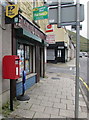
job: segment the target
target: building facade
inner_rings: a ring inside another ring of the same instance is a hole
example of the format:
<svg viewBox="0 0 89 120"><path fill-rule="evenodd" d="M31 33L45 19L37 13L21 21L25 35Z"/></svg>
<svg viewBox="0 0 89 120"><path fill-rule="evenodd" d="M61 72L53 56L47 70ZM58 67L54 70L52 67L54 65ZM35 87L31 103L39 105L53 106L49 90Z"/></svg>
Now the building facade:
<svg viewBox="0 0 89 120"><path fill-rule="evenodd" d="M19 5L19 7L21 12L19 12L19 23L13 24L5 24L5 10L6 5L9 5L13 3L11 2L7 2L6 0L4 5L2 4L1 3L0 8L2 11L0 16L2 20L0 24L0 43L1 41L0 48L0 69L0 80L2 84L2 88L0 93L2 96L3 104L6 103L10 96L10 80L6 79L2 79L2 61L4 56L9 55L18 55L20 59L20 78L17 80L13 80L12 84L13 86L13 98L18 96L22 94L22 73L24 69L26 72L26 90L30 88L31 86L40 81L40 77L45 77L45 51L46 47L45 42L46 36L44 30L45 32L45 28L44 27L46 23L46 20L38 21L34 21L33 18L33 13L32 11L33 7L38 7L43 5L43 1L34 1L28 2L27 0L24 2L20 0L15 2Z"/></svg>
<svg viewBox="0 0 89 120"><path fill-rule="evenodd" d="M53 42L50 43L50 39L47 40L47 41L49 44L49 46L47 48L47 61L50 62L55 62L53 63L62 62L66 62L73 58L74 56L74 49L75 49L72 42L71 41L71 40L67 31L65 28L57 28L57 27L55 24L53 31L49 32L47 32L47 36L51 35L55 35L54 42L55 40L54 44Z"/></svg>

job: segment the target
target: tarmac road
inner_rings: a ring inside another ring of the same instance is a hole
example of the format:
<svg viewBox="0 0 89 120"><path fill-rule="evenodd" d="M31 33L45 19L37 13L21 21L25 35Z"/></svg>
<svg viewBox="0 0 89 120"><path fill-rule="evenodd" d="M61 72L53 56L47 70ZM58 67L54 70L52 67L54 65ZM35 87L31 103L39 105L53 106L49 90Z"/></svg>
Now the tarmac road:
<svg viewBox="0 0 89 120"><path fill-rule="evenodd" d="M80 58L80 76L82 79L82 81L80 82L82 86L84 92L87 98L88 98L89 88L89 84L88 75L89 77L88 71L89 67L88 69L89 59L89 58L85 57L81 57L83 58ZM89 102L89 99L88 100Z"/></svg>
<svg viewBox="0 0 89 120"><path fill-rule="evenodd" d="M52 73L59 73L66 74L75 75L75 65L70 66L72 65L68 66L67 67L67 63L63 63L53 64L50 66L51 63L48 63L47 66L46 70L47 68L47 72ZM65 67L65 65L66 65L66 66ZM54 68L54 66L55 66L55 67Z"/></svg>

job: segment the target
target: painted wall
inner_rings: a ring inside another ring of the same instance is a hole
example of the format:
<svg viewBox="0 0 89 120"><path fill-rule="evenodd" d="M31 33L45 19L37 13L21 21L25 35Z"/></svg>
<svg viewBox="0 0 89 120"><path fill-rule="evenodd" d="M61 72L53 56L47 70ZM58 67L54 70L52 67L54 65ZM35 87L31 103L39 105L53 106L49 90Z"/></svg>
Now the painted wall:
<svg viewBox="0 0 89 120"><path fill-rule="evenodd" d="M9 89L10 83L9 85L10 81L9 80L3 79L2 78L2 58L6 55L10 55L11 53L11 25L6 25L5 22L5 14L3 13L5 13L2 8L2 6L0 6L0 13L1 17L0 21L1 19L0 28L0 85L3 85L1 86L0 87L0 94L3 92L2 98L3 102L3 104L8 100L9 96Z"/></svg>
<svg viewBox="0 0 89 120"><path fill-rule="evenodd" d="M2 21L0 21L0 68L2 68L2 27L1 29L2 25ZM2 91L2 69L0 69L0 108L3 108L2 107L2 93L1 95ZM1 14L2 8L0 4L0 20L2 20L2 12ZM1 109L0 110L0 112L2 112ZM2 113L0 113L0 114L1 114Z"/></svg>
<svg viewBox="0 0 89 120"><path fill-rule="evenodd" d="M64 38L65 32L63 28L57 28L57 26L54 26L55 41L57 42L64 41L66 40Z"/></svg>
<svg viewBox="0 0 89 120"><path fill-rule="evenodd" d="M55 35L55 42L59 42L63 41L67 43L68 45L69 43L69 39L67 31L63 28L57 28L57 25L53 25L53 32L48 32L45 34L50 35Z"/></svg>
<svg viewBox="0 0 89 120"><path fill-rule="evenodd" d="M71 41L70 40L69 35L66 29L64 28L57 28L57 25L53 25L53 32L48 32L45 34L50 35L55 35L55 42L64 42L65 44L66 49L65 50L65 60L68 61L69 61L69 60L74 58L75 49ZM70 47L69 48L69 46L70 46Z"/></svg>

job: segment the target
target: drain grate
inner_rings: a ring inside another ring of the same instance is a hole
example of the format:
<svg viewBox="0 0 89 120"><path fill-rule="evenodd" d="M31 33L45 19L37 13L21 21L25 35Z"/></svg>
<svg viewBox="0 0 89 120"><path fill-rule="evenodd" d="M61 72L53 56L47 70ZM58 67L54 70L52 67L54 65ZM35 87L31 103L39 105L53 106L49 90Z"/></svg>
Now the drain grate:
<svg viewBox="0 0 89 120"><path fill-rule="evenodd" d="M56 75L59 76L61 75Z"/></svg>
<svg viewBox="0 0 89 120"><path fill-rule="evenodd" d="M53 77L50 79L59 80L60 80L60 78Z"/></svg>
<svg viewBox="0 0 89 120"><path fill-rule="evenodd" d="M51 73L55 73L53 72L48 72Z"/></svg>

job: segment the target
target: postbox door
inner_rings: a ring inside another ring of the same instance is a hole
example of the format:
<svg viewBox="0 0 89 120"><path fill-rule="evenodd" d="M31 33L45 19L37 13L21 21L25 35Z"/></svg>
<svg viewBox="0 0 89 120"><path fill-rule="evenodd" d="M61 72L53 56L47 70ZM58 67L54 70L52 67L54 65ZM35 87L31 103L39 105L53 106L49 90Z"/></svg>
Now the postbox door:
<svg viewBox="0 0 89 120"><path fill-rule="evenodd" d="M16 78L19 77L20 77L19 73L20 75L19 68L19 56L16 60L15 58L15 74Z"/></svg>
<svg viewBox="0 0 89 120"><path fill-rule="evenodd" d="M2 69L3 73L2 77L3 75L3 79L18 79L20 77L19 72L19 56L13 55L7 55L9 56L4 56L3 61Z"/></svg>

